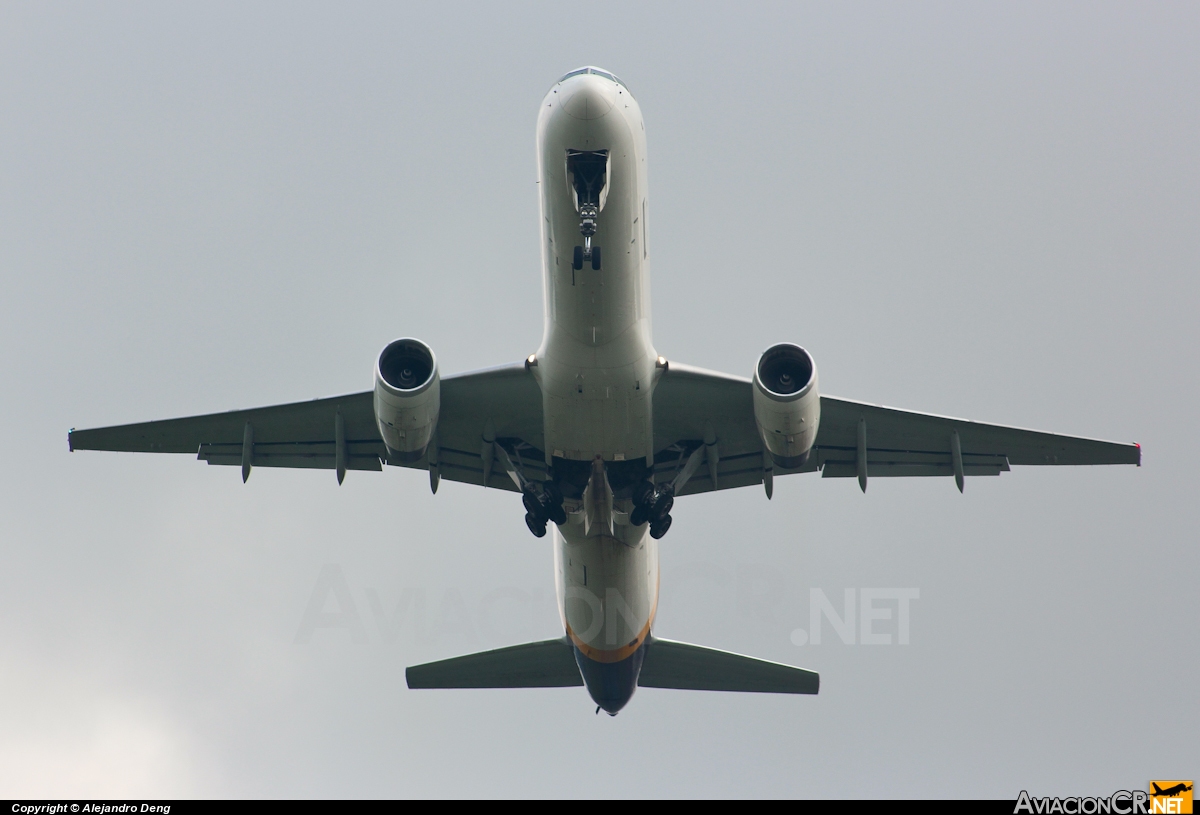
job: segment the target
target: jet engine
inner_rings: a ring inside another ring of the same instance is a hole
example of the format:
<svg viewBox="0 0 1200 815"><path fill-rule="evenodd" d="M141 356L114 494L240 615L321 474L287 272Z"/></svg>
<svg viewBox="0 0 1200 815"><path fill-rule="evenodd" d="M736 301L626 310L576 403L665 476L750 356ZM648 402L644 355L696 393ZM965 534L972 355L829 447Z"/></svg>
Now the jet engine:
<svg viewBox="0 0 1200 815"><path fill-rule="evenodd" d="M403 338L389 343L379 356L375 371L374 407L378 428L388 450L389 457L404 462L412 462L424 456L435 430L440 408L440 382L435 355L427 345L417 339Z"/></svg>
<svg viewBox="0 0 1200 815"><path fill-rule="evenodd" d="M765 350L755 368L753 379L753 407L759 433L776 466L787 468L799 467L806 461L816 438L820 416L820 403L815 362L805 349L791 343L782 343Z"/></svg>

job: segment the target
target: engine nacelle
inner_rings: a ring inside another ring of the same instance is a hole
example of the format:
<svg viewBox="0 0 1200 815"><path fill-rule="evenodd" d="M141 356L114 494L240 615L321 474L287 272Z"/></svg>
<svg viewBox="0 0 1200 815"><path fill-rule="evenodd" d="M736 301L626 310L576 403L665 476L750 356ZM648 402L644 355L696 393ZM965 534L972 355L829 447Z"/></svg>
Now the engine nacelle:
<svg viewBox="0 0 1200 815"><path fill-rule="evenodd" d="M820 403L815 362L806 350L794 344L782 343L767 349L761 356L755 368L753 379L753 408L760 436L776 465L785 468L799 467L806 461L817 436L820 414Z"/></svg>
<svg viewBox="0 0 1200 815"><path fill-rule="evenodd" d="M435 355L427 345L416 339L402 338L389 343L379 356L375 371L374 407L378 428L388 449L389 457L404 462L416 461L424 456L436 427L440 408L440 380Z"/></svg>

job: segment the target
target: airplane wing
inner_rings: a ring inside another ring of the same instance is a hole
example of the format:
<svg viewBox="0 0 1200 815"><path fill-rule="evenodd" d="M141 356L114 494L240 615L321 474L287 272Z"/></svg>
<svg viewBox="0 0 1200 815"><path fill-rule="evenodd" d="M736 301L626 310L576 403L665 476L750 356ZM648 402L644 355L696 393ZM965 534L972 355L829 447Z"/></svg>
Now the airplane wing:
<svg viewBox="0 0 1200 815"><path fill-rule="evenodd" d="M347 470L381 470L384 463L429 470L431 462L443 478L479 485L483 483L481 444L488 420L495 439L515 454L524 450L520 460L531 477L542 477L542 397L538 385L522 363L451 376L441 380L441 411L438 422L436 454L407 464L390 461L375 423L372 391L288 404L129 425L69 431L69 449L193 454L210 464L240 466L249 440L249 462L252 466L332 469L337 468L340 422L344 464ZM490 474L487 486L513 490L517 488L499 465Z"/></svg>
<svg viewBox="0 0 1200 815"><path fill-rule="evenodd" d="M820 423L812 454L802 468L777 469L765 455L754 421L751 380L670 362L654 390L655 470L657 480L668 480L683 464L685 456L707 441L715 442L718 460L716 485L706 468L699 468L679 493L687 494L763 483L764 477L821 470L823 477L856 477L858 469L860 423L865 425L866 470L870 477L955 475L951 436L959 434L963 475L997 475L1015 465L1140 464L1140 445L1080 438L897 409L822 395Z"/></svg>
<svg viewBox="0 0 1200 815"><path fill-rule="evenodd" d="M653 638L648 646L638 682L638 686L676 689L770 693L817 694L819 689L819 674L809 670L682 642Z"/></svg>
<svg viewBox="0 0 1200 815"><path fill-rule="evenodd" d="M552 640L529 643L408 667L406 671L406 681L409 689L564 687L580 686L584 684L570 644L564 637Z"/></svg>
<svg viewBox="0 0 1200 815"><path fill-rule="evenodd" d="M651 637L638 680L639 687L719 691L802 694L817 694L819 687L819 675L812 671L701 646ZM506 688L582 686L583 682L570 643L563 638L506 647L406 668L406 681L410 689L457 688Z"/></svg>

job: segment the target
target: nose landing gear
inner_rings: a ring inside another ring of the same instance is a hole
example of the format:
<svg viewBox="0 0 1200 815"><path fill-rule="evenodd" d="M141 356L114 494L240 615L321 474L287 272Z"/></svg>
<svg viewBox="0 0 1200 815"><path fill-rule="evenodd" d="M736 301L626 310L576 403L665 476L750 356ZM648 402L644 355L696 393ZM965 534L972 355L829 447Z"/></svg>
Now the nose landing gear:
<svg viewBox="0 0 1200 815"><path fill-rule="evenodd" d="M585 260L590 262L593 270L597 271L601 271L601 247L597 246L577 246L574 248L573 267L576 271L583 269ZM586 239L590 243L590 237Z"/></svg>
<svg viewBox="0 0 1200 815"><path fill-rule="evenodd" d="M576 204L580 217L580 232L584 239L584 244L574 248L573 269L582 270L585 261L590 262L593 270L601 270L601 258L600 247L591 245L597 230L597 221L607 183L608 151L582 151L568 150L567 169L571 177L576 196Z"/></svg>
<svg viewBox="0 0 1200 815"><path fill-rule="evenodd" d="M599 271L601 267L601 247L592 245L592 239L597 230L598 207L593 204L581 204L579 209L580 215L580 231L584 239L584 245L574 247L573 268L581 271L585 261L590 262L593 270Z"/></svg>

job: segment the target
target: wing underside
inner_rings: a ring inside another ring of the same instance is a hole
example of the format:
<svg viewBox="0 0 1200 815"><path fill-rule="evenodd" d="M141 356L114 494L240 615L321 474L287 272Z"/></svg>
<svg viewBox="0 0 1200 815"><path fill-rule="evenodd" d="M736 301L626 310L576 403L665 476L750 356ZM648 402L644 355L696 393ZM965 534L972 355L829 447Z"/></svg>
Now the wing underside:
<svg viewBox="0 0 1200 815"><path fill-rule="evenodd" d="M452 376L442 380L442 410L438 422L436 454L414 462L390 461L375 421L373 395L371 391L281 405L136 424L70 431L69 449L192 454L212 465L271 467L336 469L339 416L342 427L346 470L381 470L384 463L425 470L435 466L441 478L479 485L485 483L481 441L488 432L519 462L530 479L544 479L545 466L542 451L542 406L540 390L523 363ZM515 490L515 486L503 469L496 467L488 474L488 487Z"/></svg>
<svg viewBox="0 0 1200 815"><path fill-rule="evenodd" d="M489 688L571 687L584 685L570 642L563 638L523 644L410 667L406 669L406 681L410 689Z"/></svg>
<svg viewBox="0 0 1200 815"><path fill-rule="evenodd" d="M819 675L815 672L787 665L696 645L652 637L646 648L637 686L669 689L790 694L817 694L819 689ZM584 685L570 642L563 638L513 646L409 667L406 671L407 685L413 689L566 687Z"/></svg>
<svg viewBox="0 0 1200 815"><path fill-rule="evenodd" d="M819 690L819 676L817 672L692 644L655 638L649 644L638 681L638 686L673 689L740 692L801 694L816 694Z"/></svg>
<svg viewBox="0 0 1200 815"><path fill-rule="evenodd" d="M680 495L759 484L781 474L821 471L823 477L856 477L862 456L869 477L955 476L954 444L959 443L962 476L998 475L1016 465L1140 464L1140 446L995 425L822 396L819 433L809 459L800 468L779 469L765 456L754 421L750 380L672 363L654 387L655 481L668 481L680 472L691 454L714 438L708 467L698 467L680 491ZM383 463L428 470L437 477L478 485L496 488L517 489L503 468L486 464L486 438L493 438L531 481L546 478L541 391L530 371L521 363L452 376L442 380L442 407L432 454L415 462L390 461L377 429L371 391L290 404L129 425L70 431L70 449L189 453L214 465L335 469L339 459L337 425L342 425L343 460L347 470L381 470Z"/></svg>
<svg viewBox="0 0 1200 815"><path fill-rule="evenodd" d="M793 469L776 468L765 455L754 421L751 380L671 363L656 386L654 404L657 480L668 480L683 467L686 457L704 443L704 438L716 438L716 484L709 469L701 467L686 484L680 495L759 484L767 478L794 473L820 471L823 477L856 477L859 473L859 455L865 454L866 473L871 477L955 476L954 445L957 436L964 476L998 475L1014 465L1076 465L1141 464L1139 445L1075 437L898 409L822 395L820 426L812 452L803 466ZM860 432L866 439L860 452Z"/></svg>

